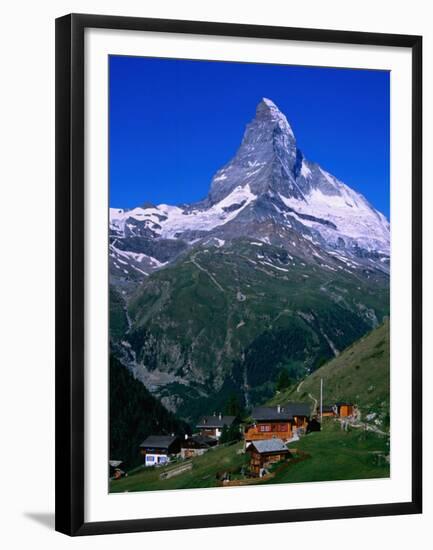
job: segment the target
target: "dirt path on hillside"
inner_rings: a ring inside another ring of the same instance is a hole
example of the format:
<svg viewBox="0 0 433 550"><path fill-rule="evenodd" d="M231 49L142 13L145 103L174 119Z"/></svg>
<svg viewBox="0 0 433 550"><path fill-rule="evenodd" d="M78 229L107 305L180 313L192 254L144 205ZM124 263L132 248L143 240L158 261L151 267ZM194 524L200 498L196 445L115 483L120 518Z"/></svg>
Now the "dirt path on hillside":
<svg viewBox="0 0 433 550"><path fill-rule="evenodd" d="M220 291L225 292L224 288L223 288L211 273L206 269L199 264L196 259L195 255L191 257L191 262L200 270L208 275L208 276L215 285Z"/></svg>
<svg viewBox="0 0 433 550"><path fill-rule="evenodd" d="M302 380L297 387L296 392L299 393L300 393L300 391L301 387L304 382L304 380Z"/></svg>
<svg viewBox="0 0 433 550"><path fill-rule="evenodd" d="M313 400L314 404L314 409L312 410L317 411L317 406L318 400L310 393L308 393L309 398Z"/></svg>
<svg viewBox="0 0 433 550"><path fill-rule="evenodd" d="M308 393L308 397L312 400L314 404L314 408L313 409L314 411L317 410L317 406L318 400L310 393ZM302 380L298 385L296 389L296 393L300 393L301 388L305 380Z"/></svg>
<svg viewBox="0 0 433 550"><path fill-rule="evenodd" d="M356 429L357 428L362 428L366 430L366 431L370 431L377 434L389 437L389 433L385 432L384 431L379 429L377 426L369 424L365 422L355 421L350 421L349 419L349 426ZM342 421L341 419L340 422Z"/></svg>

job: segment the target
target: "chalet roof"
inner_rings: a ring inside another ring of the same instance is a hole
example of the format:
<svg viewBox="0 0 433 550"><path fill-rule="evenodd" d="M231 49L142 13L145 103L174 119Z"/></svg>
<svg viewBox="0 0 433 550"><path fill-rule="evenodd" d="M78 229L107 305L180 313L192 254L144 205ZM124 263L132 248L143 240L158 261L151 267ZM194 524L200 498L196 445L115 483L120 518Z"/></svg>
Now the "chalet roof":
<svg viewBox="0 0 433 550"><path fill-rule="evenodd" d="M286 408L290 411L293 416L305 416L309 417L311 414L311 405L307 403L297 402L290 402L283 406Z"/></svg>
<svg viewBox="0 0 433 550"><path fill-rule="evenodd" d="M276 452L289 452L287 447L280 438L273 438L272 439L262 440L258 440L251 443L257 451L260 454Z"/></svg>
<svg viewBox="0 0 433 550"><path fill-rule="evenodd" d="M276 406L273 407L257 407L253 409L251 415L254 420L259 421L266 421L275 420L288 421L292 419L293 415L282 406L279 411Z"/></svg>
<svg viewBox="0 0 433 550"><path fill-rule="evenodd" d="M334 408L334 406L332 405L323 405L322 407L322 411L325 412L333 412ZM320 405L319 408L320 410Z"/></svg>
<svg viewBox="0 0 433 550"><path fill-rule="evenodd" d="M163 435L150 435L140 444L140 448L156 448L167 449L178 439L177 436Z"/></svg>
<svg viewBox="0 0 433 550"><path fill-rule="evenodd" d="M210 445L214 444L217 440L215 438L205 435L197 434L199 435L191 436L193 437L191 438L200 443L202 443Z"/></svg>
<svg viewBox="0 0 433 550"><path fill-rule="evenodd" d="M353 404L353 403L345 401L340 401L342 402L336 402L335 404L337 407L345 405L352 406Z"/></svg>
<svg viewBox="0 0 433 550"><path fill-rule="evenodd" d="M186 448L191 447L198 446L196 447L206 448L214 445L217 441L216 439L205 435L197 434L199 435L194 435L187 438L182 441L181 446Z"/></svg>
<svg viewBox="0 0 433 550"><path fill-rule="evenodd" d="M258 407L254 408L251 414L252 418L257 421L287 421L293 419L294 416L310 416L310 405L307 403L297 403L293 402L279 406L281 407L276 406Z"/></svg>
<svg viewBox="0 0 433 550"><path fill-rule="evenodd" d="M221 428L225 425L229 427L232 425L236 418L235 416L213 415L211 416L205 416L200 419L196 426L198 428Z"/></svg>

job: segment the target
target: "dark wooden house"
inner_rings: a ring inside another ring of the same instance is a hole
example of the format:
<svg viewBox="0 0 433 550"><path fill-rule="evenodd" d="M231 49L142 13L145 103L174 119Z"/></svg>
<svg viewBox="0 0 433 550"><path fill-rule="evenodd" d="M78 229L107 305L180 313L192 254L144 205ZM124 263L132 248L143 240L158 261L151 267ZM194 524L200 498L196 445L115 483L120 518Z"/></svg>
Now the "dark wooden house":
<svg viewBox="0 0 433 550"><path fill-rule="evenodd" d="M184 439L181 443L181 458L190 458L195 456L199 456L217 444L217 440L215 438L200 434L191 436L185 435Z"/></svg>
<svg viewBox="0 0 433 550"><path fill-rule="evenodd" d="M224 415L220 414L215 414L211 416L205 416L200 419L196 426L202 436L212 437L217 440L220 438L224 425L229 429L236 420L236 416L230 416Z"/></svg>
<svg viewBox="0 0 433 550"><path fill-rule="evenodd" d="M169 461L171 456L178 454L180 451L180 438L174 435L151 435L142 442L140 446L140 451L144 458L145 466L160 466L165 464Z"/></svg>
<svg viewBox="0 0 433 550"><path fill-rule="evenodd" d="M253 476L260 476L263 474L263 470L273 463L279 462L290 457L290 452L282 440L278 438L273 438L273 439L253 441L248 447L246 452L250 455L250 471Z"/></svg>

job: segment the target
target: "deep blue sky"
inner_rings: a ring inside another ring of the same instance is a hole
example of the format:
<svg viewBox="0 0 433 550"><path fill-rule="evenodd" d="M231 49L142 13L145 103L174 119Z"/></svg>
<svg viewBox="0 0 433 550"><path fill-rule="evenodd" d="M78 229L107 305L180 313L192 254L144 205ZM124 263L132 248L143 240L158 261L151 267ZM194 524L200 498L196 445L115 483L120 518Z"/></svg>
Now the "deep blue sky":
<svg viewBox="0 0 433 550"><path fill-rule="evenodd" d="M234 155L241 141L246 124L254 117L256 105L263 96L272 99L286 115L297 138L298 145L308 160L314 161L365 196L373 205L389 217L389 72L376 71L200 61L110 56L110 205L116 207L134 207L144 202L177 204L199 200L206 195L214 173Z"/></svg>

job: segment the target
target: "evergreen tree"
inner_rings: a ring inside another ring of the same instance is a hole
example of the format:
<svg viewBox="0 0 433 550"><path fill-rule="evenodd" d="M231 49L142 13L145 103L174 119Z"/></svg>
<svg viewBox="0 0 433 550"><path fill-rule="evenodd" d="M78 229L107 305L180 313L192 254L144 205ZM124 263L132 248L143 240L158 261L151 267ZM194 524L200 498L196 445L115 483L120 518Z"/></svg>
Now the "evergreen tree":
<svg viewBox="0 0 433 550"><path fill-rule="evenodd" d="M291 380L287 371L284 367L283 369L281 369L278 375L276 384L276 388L278 391L282 391L290 387L291 383Z"/></svg>
<svg viewBox="0 0 433 550"><path fill-rule="evenodd" d="M135 379L128 369L121 364L116 358L110 355L110 459L122 460L127 470L143 462L139 450L139 444L150 435L174 434L182 436L186 433L190 433L189 426L170 412L154 397L150 393L142 383Z"/></svg>
<svg viewBox="0 0 433 550"><path fill-rule="evenodd" d="M227 443L240 440L241 436L240 430L239 429L239 425L235 423L234 423L229 427L228 428L225 424L223 427L219 441L220 444Z"/></svg>
<svg viewBox="0 0 433 550"><path fill-rule="evenodd" d="M237 419L241 419L244 414L244 411L239 399L235 394L231 394L228 399L224 408L224 414L231 416L235 416Z"/></svg>

